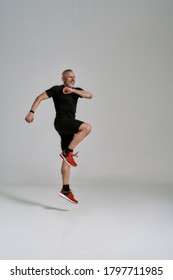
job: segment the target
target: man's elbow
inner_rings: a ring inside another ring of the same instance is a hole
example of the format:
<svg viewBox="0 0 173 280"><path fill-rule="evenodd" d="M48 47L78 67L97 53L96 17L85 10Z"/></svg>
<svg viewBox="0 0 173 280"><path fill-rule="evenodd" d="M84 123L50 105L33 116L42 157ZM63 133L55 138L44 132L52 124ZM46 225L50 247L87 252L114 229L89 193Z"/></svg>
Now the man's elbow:
<svg viewBox="0 0 173 280"><path fill-rule="evenodd" d="M93 98L93 94L92 93L88 93L88 99L92 99Z"/></svg>
<svg viewBox="0 0 173 280"><path fill-rule="evenodd" d="M36 99L39 103L44 100L48 98L47 93L45 92L41 93L43 94L38 95Z"/></svg>

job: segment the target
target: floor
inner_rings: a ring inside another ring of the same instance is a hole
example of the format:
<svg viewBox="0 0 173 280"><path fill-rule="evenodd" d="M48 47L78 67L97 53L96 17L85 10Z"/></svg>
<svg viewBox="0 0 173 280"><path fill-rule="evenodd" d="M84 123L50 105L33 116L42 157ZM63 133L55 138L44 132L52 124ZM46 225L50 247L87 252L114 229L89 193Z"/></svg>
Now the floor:
<svg viewBox="0 0 173 280"><path fill-rule="evenodd" d="M147 259L152 260L165 259L169 260L173 259L173 184L137 182L119 182L115 180L105 180L99 181L90 179L90 181L83 183L78 182L78 188L73 189L75 196L79 201L78 205L71 204L57 195L58 189L54 186L1 186L0 191L0 260L16 259L27 260L27 259L40 260L45 259L49 260L53 259L66 260L101 260L120 259L118 260Z"/></svg>

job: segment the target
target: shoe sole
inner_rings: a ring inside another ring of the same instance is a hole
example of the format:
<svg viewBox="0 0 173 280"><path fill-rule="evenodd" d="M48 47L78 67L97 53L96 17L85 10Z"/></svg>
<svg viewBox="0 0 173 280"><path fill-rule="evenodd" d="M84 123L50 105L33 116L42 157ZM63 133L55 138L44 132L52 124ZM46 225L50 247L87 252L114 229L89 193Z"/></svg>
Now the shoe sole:
<svg viewBox="0 0 173 280"><path fill-rule="evenodd" d="M75 202L71 200L66 196L60 193L58 195L61 197L74 204L77 204L79 202Z"/></svg>
<svg viewBox="0 0 173 280"><path fill-rule="evenodd" d="M78 165L73 166L75 165L70 164L62 154L60 154L60 156L64 161L65 159L65 161L69 166L76 167Z"/></svg>

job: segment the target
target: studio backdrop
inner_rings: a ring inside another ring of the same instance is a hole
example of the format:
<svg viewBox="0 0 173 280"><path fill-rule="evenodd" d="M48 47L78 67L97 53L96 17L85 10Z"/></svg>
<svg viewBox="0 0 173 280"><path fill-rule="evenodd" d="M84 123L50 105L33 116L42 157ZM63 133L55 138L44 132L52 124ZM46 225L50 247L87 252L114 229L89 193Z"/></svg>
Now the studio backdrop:
<svg viewBox="0 0 173 280"><path fill-rule="evenodd" d="M172 129L173 113L172 107L173 101L173 81L172 77L173 69L172 53L173 45L173 2L169 0L90 0L86 1L82 0L0 0L0 8L1 64L0 123L1 131L0 152L1 156L0 177L1 184L57 184L60 172L61 160L59 156L60 150L60 139L53 125L55 114L52 98L42 102L35 113L35 121L31 124L27 124L24 119L37 95L54 85L62 83L61 78L62 71L67 68L72 68L76 76L76 85L92 92L94 96L93 100L80 99L76 118L92 124L92 132L78 147L79 154L78 169L73 169L73 179L101 180L107 178L115 180L139 180L173 182L173 133Z"/></svg>

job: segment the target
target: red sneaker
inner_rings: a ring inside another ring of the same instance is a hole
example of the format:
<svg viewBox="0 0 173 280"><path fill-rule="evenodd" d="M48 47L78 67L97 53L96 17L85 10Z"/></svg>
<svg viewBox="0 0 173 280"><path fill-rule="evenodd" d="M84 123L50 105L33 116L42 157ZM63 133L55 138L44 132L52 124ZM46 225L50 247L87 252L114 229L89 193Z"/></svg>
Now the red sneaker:
<svg viewBox="0 0 173 280"><path fill-rule="evenodd" d="M63 159L67 162L66 163L74 167L78 166L77 165L77 164L74 160L73 156L76 156L77 157L78 152L75 154L71 153L73 152L65 153L65 151L63 151L60 155L62 159Z"/></svg>
<svg viewBox="0 0 173 280"><path fill-rule="evenodd" d="M71 190L67 191L64 191L63 189L59 192L59 196L60 196L69 201L76 204L79 202L74 198L74 196Z"/></svg>

